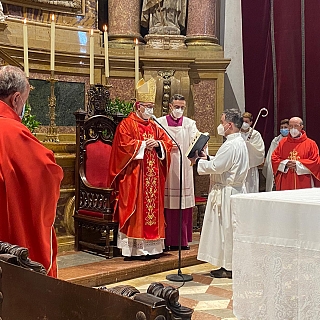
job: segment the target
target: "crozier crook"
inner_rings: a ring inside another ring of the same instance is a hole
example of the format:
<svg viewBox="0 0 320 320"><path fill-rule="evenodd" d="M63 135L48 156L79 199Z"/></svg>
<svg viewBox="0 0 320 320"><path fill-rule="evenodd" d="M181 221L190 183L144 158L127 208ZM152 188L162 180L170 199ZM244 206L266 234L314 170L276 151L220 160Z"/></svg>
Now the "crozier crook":
<svg viewBox="0 0 320 320"><path fill-rule="evenodd" d="M254 123L254 124L250 130L250 132L247 139L248 141L251 138L253 131L255 127L260 116L261 115L262 117L266 117L268 114L268 110L265 108L261 108ZM262 114L263 110L266 113Z"/></svg>

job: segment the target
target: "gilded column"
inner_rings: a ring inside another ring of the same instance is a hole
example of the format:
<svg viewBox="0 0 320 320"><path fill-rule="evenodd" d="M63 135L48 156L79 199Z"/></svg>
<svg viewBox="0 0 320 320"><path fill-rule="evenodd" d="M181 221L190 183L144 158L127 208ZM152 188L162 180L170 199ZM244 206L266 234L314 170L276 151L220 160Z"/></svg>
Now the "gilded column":
<svg viewBox="0 0 320 320"><path fill-rule="evenodd" d="M217 4L217 0L201 0L201 5L199 5L199 0L189 0L188 9L188 20L187 29L186 42L188 46L193 45L213 45L218 43L218 40L216 36L216 24Z"/></svg>
<svg viewBox="0 0 320 320"><path fill-rule="evenodd" d="M133 43L135 38L141 39L140 30L140 0L132 0L128 1L118 0L108 0L108 7L109 41L115 41L125 43Z"/></svg>

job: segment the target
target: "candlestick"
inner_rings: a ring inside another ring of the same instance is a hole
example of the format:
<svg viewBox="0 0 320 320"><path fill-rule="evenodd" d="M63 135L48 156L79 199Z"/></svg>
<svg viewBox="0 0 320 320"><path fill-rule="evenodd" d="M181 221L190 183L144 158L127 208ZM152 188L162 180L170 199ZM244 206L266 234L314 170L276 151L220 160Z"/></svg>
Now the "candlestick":
<svg viewBox="0 0 320 320"><path fill-rule="evenodd" d="M50 70L53 71L54 71L55 67L55 18L54 14L52 14L51 18L51 47L50 64Z"/></svg>
<svg viewBox="0 0 320 320"><path fill-rule="evenodd" d="M24 71L26 75L27 78L29 78L29 70L28 53L28 42L27 25L26 21L28 20L24 19L23 30L23 40L24 58Z"/></svg>
<svg viewBox="0 0 320 320"><path fill-rule="evenodd" d="M109 60L108 43L108 38L107 27L105 24L104 29L104 40L105 56L105 77L108 78L109 78L110 74L109 73Z"/></svg>
<svg viewBox="0 0 320 320"><path fill-rule="evenodd" d="M135 39L135 89L139 80L139 52L138 39Z"/></svg>
<svg viewBox="0 0 320 320"><path fill-rule="evenodd" d="M90 85L93 85L94 83L94 44L93 29L91 29L90 34Z"/></svg>

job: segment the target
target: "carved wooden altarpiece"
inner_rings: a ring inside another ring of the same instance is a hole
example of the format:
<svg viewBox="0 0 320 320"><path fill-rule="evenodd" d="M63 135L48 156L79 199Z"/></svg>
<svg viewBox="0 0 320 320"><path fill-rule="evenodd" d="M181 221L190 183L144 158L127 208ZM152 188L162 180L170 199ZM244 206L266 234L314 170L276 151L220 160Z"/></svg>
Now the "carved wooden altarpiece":
<svg viewBox="0 0 320 320"><path fill-rule="evenodd" d="M19 6L35 8L43 10L54 11L78 14L84 14L85 10L85 0L11 0L2 0L3 3L16 5Z"/></svg>

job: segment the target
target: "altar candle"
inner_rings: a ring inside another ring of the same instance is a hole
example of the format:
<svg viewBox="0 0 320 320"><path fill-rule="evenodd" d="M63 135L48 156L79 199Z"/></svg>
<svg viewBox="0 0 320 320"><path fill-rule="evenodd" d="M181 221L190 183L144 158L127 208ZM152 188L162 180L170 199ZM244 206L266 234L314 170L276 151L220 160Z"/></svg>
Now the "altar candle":
<svg viewBox="0 0 320 320"><path fill-rule="evenodd" d="M51 47L50 64L50 70L53 71L54 71L55 65L55 18L54 14L52 14L51 18Z"/></svg>
<svg viewBox="0 0 320 320"><path fill-rule="evenodd" d="M90 85L93 85L94 83L94 42L93 29L91 29L90 34Z"/></svg>
<svg viewBox="0 0 320 320"><path fill-rule="evenodd" d="M109 60L108 43L108 38L107 27L105 24L104 29L104 40L105 56L105 77L108 78L109 78L110 74L109 73Z"/></svg>
<svg viewBox="0 0 320 320"><path fill-rule="evenodd" d="M139 80L139 52L138 39L135 39L135 89Z"/></svg>
<svg viewBox="0 0 320 320"><path fill-rule="evenodd" d="M28 20L24 19L23 30L23 40L24 58L24 71L26 75L27 78L29 78L29 71L28 54L28 42L27 25L27 21Z"/></svg>

